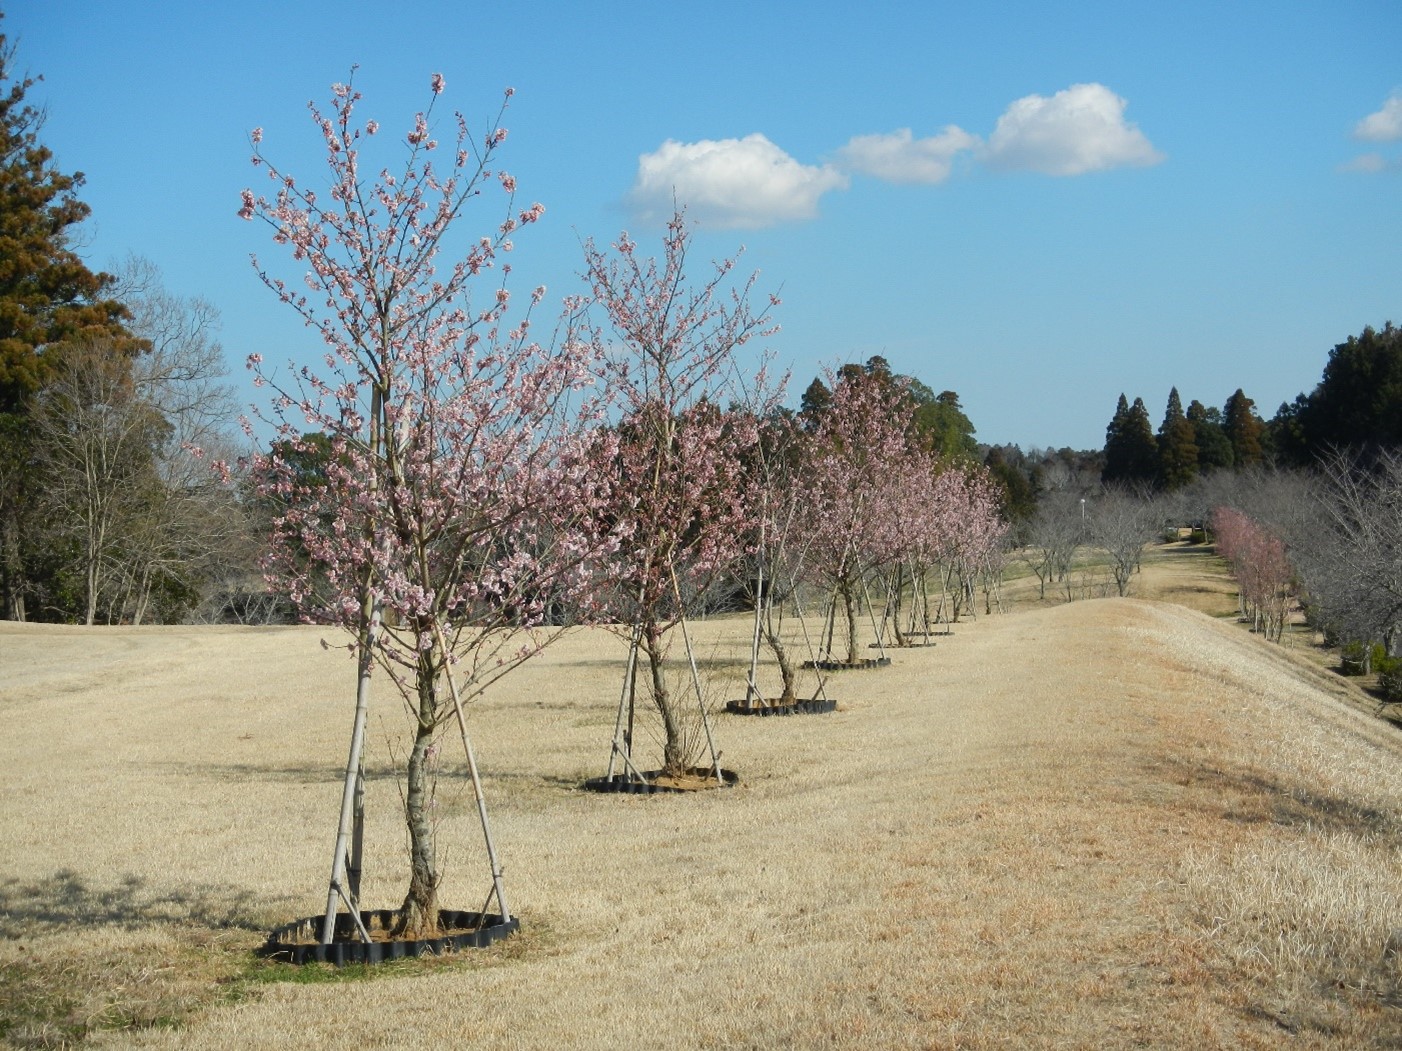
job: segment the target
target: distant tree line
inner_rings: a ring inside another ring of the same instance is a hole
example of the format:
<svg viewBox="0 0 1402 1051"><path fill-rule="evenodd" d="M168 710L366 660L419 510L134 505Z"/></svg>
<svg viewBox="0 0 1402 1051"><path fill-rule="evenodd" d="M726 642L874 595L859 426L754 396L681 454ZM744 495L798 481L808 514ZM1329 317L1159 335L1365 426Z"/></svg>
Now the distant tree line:
<svg viewBox="0 0 1402 1051"><path fill-rule="evenodd" d="M1106 432L1101 479L1106 484L1146 485L1164 491L1178 490L1199 477L1224 469L1251 469L1264 463L1272 446L1269 429L1255 412L1255 404L1239 387L1220 409L1194 400L1184 409L1177 387L1171 389L1162 421L1156 431L1142 398L1136 397L1132 404L1122 393Z"/></svg>
<svg viewBox="0 0 1402 1051"><path fill-rule="evenodd" d="M1103 482L1146 484L1167 492L1181 488L1197 478L1224 469L1252 469L1265 464L1282 468L1311 466L1344 449L1370 457L1402 445L1402 331L1389 322L1380 330L1369 327L1331 349L1320 381L1311 392L1282 405L1268 422L1257 414L1254 402L1239 387L1219 409L1194 400L1184 409L1177 388L1171 388L1162 420L1156 431L1141 397L1130 403L1122 393L1106 432L1102 478Z"/></svg>
<svg viewBox="0 0 1402 1051"><path fill-rule="evenodd" d="M77 195L84 176L60 171L39 136L44 114L26 99L35 78L13 74L14 49L0 33L0 617L19 620L38 619L104 623L183 619L209 599L219 581L244 580L254 572L242 505L202 460L225 449L234 412L228 389L220 383L223 356L215 337L219 316L209 303L168 294L151 264L130 259L115 274L91 271L74 250L74 231L90 212Z"/></svg>

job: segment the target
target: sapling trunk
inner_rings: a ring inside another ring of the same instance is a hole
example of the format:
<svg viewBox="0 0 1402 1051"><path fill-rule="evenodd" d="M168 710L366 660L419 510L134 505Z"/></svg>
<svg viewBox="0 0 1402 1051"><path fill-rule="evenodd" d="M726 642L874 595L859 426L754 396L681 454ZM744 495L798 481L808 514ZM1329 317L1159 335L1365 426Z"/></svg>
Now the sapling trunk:
<svg viewBox="0 0 1402 1051"><path fill-rule="evenodd" d="M434 745L437 729L438 704L437 695L437 672L434 652L430 649L419 653L417 672L417 716L415 736L407 762L404 803L410 847L410 883L394 933L398 936L425 937L436 931L438 922L437 894L441 879L436 863L435 829L432 818Z"/></svg>
<svg viewBox="0 0 1402 1051"><path fill-rule="evenodd" d="M857 621L855 593L850 580L844 580L840 589L847 621L848 645L847 663L855 665L859 660Z"/></svg>
<svg viewBox="0 0 1402 1051"><path fill-rule="evenodd" d="M760 640L771 609L768 599L768 593L764 585L763 562L762 557L757 566L758 582L755 591L753 633L752 631L750 666L744 703L750 705L763 700L758 688L758 671Z"/></svg>
<svg viewBox="0 0 1402 1051"><path fill-rule="evenodd" d="M687 760L684 732L666 682L665 671L665 657L663 633L656 621L651 619L644 625L643 636L644 648L647 654L652 681L652 690L654 702L662 718L664 733L664 748L663 773L678 777L686 772Z"/></svg>
<svg viewBox="0 0 1402 1051"><path fill-rule="evenodd" d="M823 633L820 639L823 658L827 660L833 660L833 650L836 616L836 608L838 593L835 589L827 606L825 621L823 627Z"/></svg>
<svg viewBox="0 0 1402 1051"><path fill-rule="evenodd" d="M767 619L765 626L765 638L779 665L782 684L782 691L777 703L781 705L791 705L797 701L795 689L796 677L793 662L783 642L778 629L772 619Z"/></svg>
<svg viewBox="0 0 1402 1051"><path fill-rule="evenodd" d="M891 602L893 614L891 618L895 644L901 647L910 646L910 641L906 636L902 627L902 616L903 608L902 601L905 584L904 565L898 564L893 574L894 580Z"/></svg>

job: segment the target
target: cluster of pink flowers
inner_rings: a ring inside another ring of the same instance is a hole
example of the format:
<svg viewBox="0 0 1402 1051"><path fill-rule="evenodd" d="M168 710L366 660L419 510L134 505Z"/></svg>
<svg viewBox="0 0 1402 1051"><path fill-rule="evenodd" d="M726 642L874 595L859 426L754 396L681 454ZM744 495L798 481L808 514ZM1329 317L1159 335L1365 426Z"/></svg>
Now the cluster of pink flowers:
<svg viewBox="0 0 1402 1051"><path fill-rule="evenodd" d="M933 572L941 589L957 589L961 596L995 560L1007 528L1000 515L996 487L981 466L945 463L925 447L909 427L915 404L899 381L887 376L829 372L832 402L811 422L796 483L801 485L797 518L808 537L804 574L844 606L848 628L846 661L857 660L857 621L873 587L882 602L898 600L907 582L921 586Z"/></svg>
<svg viewBox="0 0 1402 1051"><path fill-rule="evenodd" d="M465 122L458 118L460 163L440 174L429 160L428 113L416 114L408 159L397 173L366 182L359 158L360 130L351 117L360 93L341 84L328 117L312 106L333 178L326 204L265 159L255 137L255 161L279 187L271 199L243 191L240 217L261 220L306 270L299 285L258 270L268 286L320 334L327 349L322 370L302 365L277 374L255 353L247 361L256 378L276 391L271 417L279 439L255 466L261 489L282 508L265 571L313 620L341 624L361 639L371 604L386 611L378 653L408 691L434 667L469 656L464 688L480 687L497 675L507 638L545 619L563 603L591 603L584 586L616 540L597 532L609 480L588 467L606 438L594 433L602 364L597 346L566 331L549 347L530 340L530 306L513 325L506 320L512 299L503 285L485 310L468 309L469 283L497 266L506 236L483 237L450 267L437 263L446 233L467 203L489 185L491 150L474 154ZM539 219L540 205L513 217L509 184L500 231ZM440 634L454 643L454 653L441 653Z"/></svg>
<svg viewBox="0 0 1402 1051"><path fill-rule="evenodd" d="M732 261L716 264L708 278L693 286L686 269L690 234L680 213L669 223L662 259L640 259L635 243L624 232L608 253L588 242L586 260L592 306L604 314L594 339L607 359L610 379L622 414L618 427L619 447L612 484L618 497L611 512L630 538L619 551L615 568L623 620L651 620L662 630L685 612L675 593L695 594L743 556L757 495L747 453L756 442L757 422L752 414L723 408L737 398L735 352L755 337L773 332L765 313L750 312L747 286L733 295L720 294Z"/></svg>
<svg viewBox="0 0 1402 1051"><path fill-rule="evenodd" d="M1278 641L1283 633L1294 589L1295 573L1284 542L1241 511L1228 506L1220 506L1213 511L1210 522L1218 554L1230 563L1238 584L1241 616L1252 622L1253 628Z"/></svg>

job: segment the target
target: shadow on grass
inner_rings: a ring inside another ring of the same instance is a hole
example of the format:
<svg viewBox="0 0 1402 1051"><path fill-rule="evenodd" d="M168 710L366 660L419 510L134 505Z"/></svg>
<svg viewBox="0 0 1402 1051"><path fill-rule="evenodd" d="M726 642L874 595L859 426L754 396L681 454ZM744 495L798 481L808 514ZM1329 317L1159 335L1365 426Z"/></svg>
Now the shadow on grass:
<svg viewBox="0 0 1402 1051"><path fill-rule="evenodd" d="M223 784L268 782L312 785L343 782L345 777L344 759L339 766L334 763L312 764L286 764L278 766L253 763L170 762L153 764L155 768L177 772L182 776L213 780ZM397 768L384 764L372 765L365 769L365 780L372 782L395 779L401 772Z"/></svg>
<svg viewBox="0 0 1402 1051"><path fill-rule="evenodd" d="M1166 759L1156 764L1159 774L1182 786L1207 790L1212 801L1190 804L1201 811L1210 810L1228 820L1242 824L1300 825L1331 832L1345 832L1402 839L1402 820L1399 815L1340 796L1311 790L1299 784L1291 784L1262 770L1229 770L1218 766L1181 759Z"/></svg>
<svg viewBox="0 0 1402 1051"><path fill-rule="evenodd" d="M17 939L72 929L103 927L136 930L160 924L191 924L212 929L261 930L278 903L260 898L248 890L210 886L188 891L163 891L149 887L145 879L129 874L112 887L95 888L72 870L60 870L42 881L26 882L11 878L0 881L0 938Z"/></svg>
<svg viewBox="0 0 1402 1051"><path fill-rule="evenodd" d="M149 889L141 878L127 875L114 887L96 888L72 871L60 870L47 879L30 882L0 880L0 935L13 949L0 964L0 1047L39 1049L77 1048L101 1032L180 1029L212 1005L238 1003L257 997L262 986L286 982L346 982L395 972L318 965L297 968L258 958L254 951L265 937L273 910L286 908L248 893L218 886L173 892ZM151 944L150 933L163 930L170 934Z"/></svg>

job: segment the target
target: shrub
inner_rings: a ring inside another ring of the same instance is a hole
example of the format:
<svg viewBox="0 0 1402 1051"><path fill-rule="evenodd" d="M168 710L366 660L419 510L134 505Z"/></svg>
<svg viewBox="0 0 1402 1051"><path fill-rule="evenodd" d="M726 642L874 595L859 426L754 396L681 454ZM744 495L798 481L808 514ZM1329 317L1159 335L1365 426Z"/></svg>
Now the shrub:
<svg viewBox="0 0 1402 1051"><path fill-rule="evenodd" d="M1359 676L1368 674L1370 662L1371 653L1365 643L1358 641L1347 642L1341 649L1340 660L1340 667L1341 673L1347 676Z"/></svg>
<svg viewBox="0 0 1402 1051"><path fill-rule="evenodd" d="M1402 658L1388 657L1384 651L1383 655L1374 657L1374 668L1379 676L1379 687L1384 701L1390 703L1402 702Z"/></svg>

